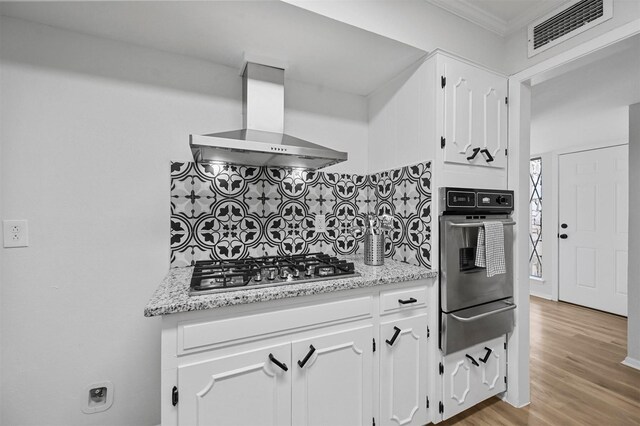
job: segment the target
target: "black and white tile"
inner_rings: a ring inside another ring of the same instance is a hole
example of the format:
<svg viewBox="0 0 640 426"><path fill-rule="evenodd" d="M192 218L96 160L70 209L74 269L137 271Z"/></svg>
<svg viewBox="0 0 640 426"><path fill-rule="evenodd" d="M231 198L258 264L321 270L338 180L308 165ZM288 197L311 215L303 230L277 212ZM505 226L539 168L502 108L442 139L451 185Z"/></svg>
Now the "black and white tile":
<svg viewBox="0 0 640 426"><path fill-rule="evenodd" d="M364 216L370 211L394 215L394 230L390 232L386 247L387 256L406 263L430 267L431 207L431 163L427 162L367 176L234 165L203 165L190 162L172 162L171 167L171 266L184 266L192 264L197 260L242 258L249 256L298 254L319 251L347 255L361 252L362 237L354 238L351 227L364 225ZM315 214L326 214L327 233L315 233Z"/></svg>

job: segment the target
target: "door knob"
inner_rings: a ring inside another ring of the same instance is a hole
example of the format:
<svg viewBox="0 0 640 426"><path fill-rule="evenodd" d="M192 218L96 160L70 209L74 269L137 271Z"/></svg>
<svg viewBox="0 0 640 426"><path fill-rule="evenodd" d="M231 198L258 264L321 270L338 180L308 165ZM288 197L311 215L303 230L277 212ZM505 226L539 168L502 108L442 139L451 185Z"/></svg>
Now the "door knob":
<svg viewBox="0 0 640 426"><path fill-rule="evenodd" d="M559 238L563 239L567 239L568 237L568 235L566 234L561 234L560 233Z"/></svg>

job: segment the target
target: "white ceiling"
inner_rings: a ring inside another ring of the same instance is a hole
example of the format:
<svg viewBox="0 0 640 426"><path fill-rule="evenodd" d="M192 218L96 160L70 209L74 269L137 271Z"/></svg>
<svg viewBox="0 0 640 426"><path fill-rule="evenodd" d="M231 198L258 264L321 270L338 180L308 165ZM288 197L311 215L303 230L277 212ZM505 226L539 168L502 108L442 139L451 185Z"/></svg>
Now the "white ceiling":
<svg viewBox="0 0 640 426"><path fill-rule="evenodd" d="M591 55L590 59L581 62L579 67L569 67L567 72L542 81L532 87L531 150L534 154L576 146L587 146L595 143L628 141L628 105L640 102L640 36L636 36Z"/></svg>
<svg viewBox="0 0 640 426"><path fill-rule="evenodd" d="M446 10L498 34L502 36L507 36L519 30L538 18L554 10L569 0L424 0Z"/></svg>
<svg viewBox="0 0 640 426"><path fill-rule="evenodd" d="M280 1L150 2L71 2L0 2L0 14L87 34L135 44L194 57L240 69L245 59L285 67L287 78L360 95L367 95L425 55L424 51L388 38L348 25Z"/></svg>

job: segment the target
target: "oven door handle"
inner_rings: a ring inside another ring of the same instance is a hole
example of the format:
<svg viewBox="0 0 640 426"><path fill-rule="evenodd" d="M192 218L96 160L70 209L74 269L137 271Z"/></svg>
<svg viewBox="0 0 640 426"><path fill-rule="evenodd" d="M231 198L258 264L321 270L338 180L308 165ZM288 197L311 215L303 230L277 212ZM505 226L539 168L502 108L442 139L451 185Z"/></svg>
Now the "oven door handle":
<svg viewBox="0 0 640 426"><path fill-rule="evenodd" d="M471 322L477 320L496 314L508 311L515 309L518 306L514 304L510 304L510 305L488 312L477 315L470 317L461 317L452 313L451 316L457 320L464 322Z"/></svg>
<svg viewBox="0 0 640 426"><path fill-rule="evenodd" d="M481 222L477 222L479 223L451 223L450 225L451 227L460 228L468 228L481 227L485 225ZM503 226L512 226L516 224L516 222L514 221L510 221L508 222L502 222Z"/></svg>

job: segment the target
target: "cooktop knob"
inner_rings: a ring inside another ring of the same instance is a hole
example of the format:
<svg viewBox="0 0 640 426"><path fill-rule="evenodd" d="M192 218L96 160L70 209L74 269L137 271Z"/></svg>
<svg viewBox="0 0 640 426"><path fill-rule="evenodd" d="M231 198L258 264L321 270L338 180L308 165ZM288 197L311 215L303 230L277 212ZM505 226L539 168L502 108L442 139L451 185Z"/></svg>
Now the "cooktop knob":
<svg viewBox="0 0 640 426"><path fill-rule="evenodd" d="M260 272L257 272L254 276L254 281L258 282L262 281L262 276Z"/></svg>
<svg viewBox="0 0 640 426"><path fill-rule="evenodd" d="M293 277L298 278L299 278L300 274L300 270L296 268L295 268L293 273Z"/></svg>
<svg viewBox="0 0 640 426"><path fill-rule="evenodd" d="M506 202L507 201L506 197L502 196L498 196L496 199L496 203L498 204L502 204Z"/></svg>
<svg viewBox="0 0 640 426"><path fill-rule="evenodd" d="M270 280L274 280L276 277L276 271L272 269L272 270L269 271L268 278Z"/></svg>
<svg viewBox="0 0 640 426"><path fill-rule="evenodd" d="M311 266L307 268L305 275L308 277L312 276L314 272L314 268Z"/></svg>

